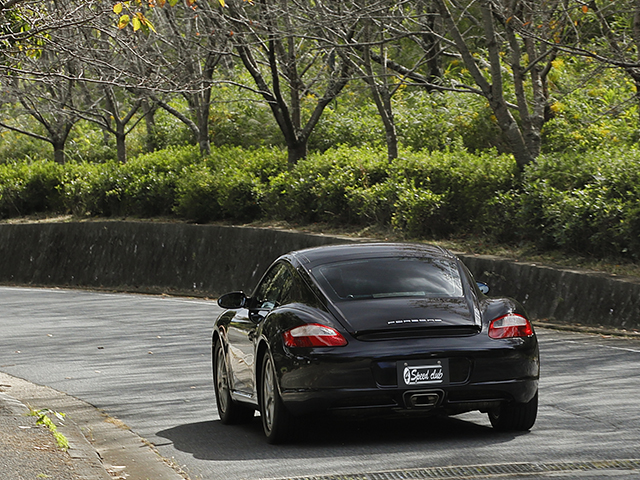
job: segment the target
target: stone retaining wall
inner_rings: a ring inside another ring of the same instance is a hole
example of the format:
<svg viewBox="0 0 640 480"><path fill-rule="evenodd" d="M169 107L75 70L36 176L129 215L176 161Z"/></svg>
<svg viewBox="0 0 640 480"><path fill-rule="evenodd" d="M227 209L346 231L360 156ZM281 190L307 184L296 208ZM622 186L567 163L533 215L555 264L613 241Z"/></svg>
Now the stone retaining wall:
<svg viewBox="0 0 640 480"><path fill-rule="evenodd" d="M0 224L0 284L100 288L146 293L165 293L205 296L215 296L228 291L239 290L251 291L266 268L279 255L295 249L355 241L350 239L258 228L137 222L88 222L80 223ZM512 296L524 304L532 318L587 325L634 329L640 328L640 282L636 279L624 279L602 274L588 273L515 262L493 257L460 255L477 279L490 284L491 294Z"/></svg>
<svg viewBox="0 0 640 480"><path fill-rule="evenodd" d="M561 269L537 264L516 262L489 256L459 255L478 280L486 282L491 288L490 294L509 296L515 298L523 304L533 319L598 327L612 327L617 329L636 330L640 329L640 281L636 278L624 278L607 274L567 269Z"/></svg>

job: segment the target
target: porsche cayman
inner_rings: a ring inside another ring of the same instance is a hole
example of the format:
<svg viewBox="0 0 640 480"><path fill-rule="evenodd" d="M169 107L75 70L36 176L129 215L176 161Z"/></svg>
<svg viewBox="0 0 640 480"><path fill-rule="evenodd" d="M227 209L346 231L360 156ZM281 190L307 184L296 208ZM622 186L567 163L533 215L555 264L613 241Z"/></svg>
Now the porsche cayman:
<svg viewBox="0 0 640 480"><path fill-rule="evenodd" d="M485 296L486 285L477 283L463 263L447 249L421 244L359 243L298 250L279 257L268 269L251 295L236 291L219 297L218 303L224 310L215 323L212 340L213 379L218 413L224 425L248 421L258 410L268 443L279 443L295 438L297 420L306 415L332 411L416 415L439 413L452 415L475 410L487 413L495 430L526 431L535 424L538 405L539 353L535 332L522 306L513 299Z"/></svg>

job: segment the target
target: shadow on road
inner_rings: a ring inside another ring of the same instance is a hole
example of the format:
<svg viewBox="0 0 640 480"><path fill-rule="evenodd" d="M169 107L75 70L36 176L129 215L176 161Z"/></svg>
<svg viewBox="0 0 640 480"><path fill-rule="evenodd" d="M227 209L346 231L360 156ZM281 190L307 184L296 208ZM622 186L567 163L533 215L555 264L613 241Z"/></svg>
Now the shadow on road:
<svg viewBox="0 0 640 480"><path fill-rule="evenodd" d="M256 416L249 424L229 426L215 420L181 425L156 433L160 437L170 440L176 449L191 454L197 459L220 461L253 460L273 458L275 451L280 458L318 458L350 455L375 447L377 451L388 452L415 451L417 447L432 451L470 447L479 443L484 445L507 443L520 434L499 433L487 426L455 418L437 417L422 419L381 419L358 421L336 417L325 417L313 420L305 419L301 425L299 438L291 444L274 446L267 444L262 432L260 417Z"/></svg>

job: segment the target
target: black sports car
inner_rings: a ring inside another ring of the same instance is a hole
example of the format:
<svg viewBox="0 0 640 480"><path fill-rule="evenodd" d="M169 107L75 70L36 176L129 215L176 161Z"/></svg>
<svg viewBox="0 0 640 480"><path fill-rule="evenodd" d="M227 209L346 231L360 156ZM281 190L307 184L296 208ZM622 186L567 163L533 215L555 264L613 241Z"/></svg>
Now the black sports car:
<svg viewBox="0 0 640 480"><path fill-rule="evenodd" d="M539 359L537 338L522 306L510 298L487 298L459 258L443 248L419 244L370 243L329 246L296 251L282 256L271 265L250 297L239 291L220 296L217 304L226 309L216 321L212 339L213 373L218 412L222 423L229 424L249 420L258 409L268 442L275 443L289 440L296 431L296 419L304 414L340 410L419 414L439 412L452 415L477 409L488 414L493 427L502 430L529 430L537 419Z"/></svg>

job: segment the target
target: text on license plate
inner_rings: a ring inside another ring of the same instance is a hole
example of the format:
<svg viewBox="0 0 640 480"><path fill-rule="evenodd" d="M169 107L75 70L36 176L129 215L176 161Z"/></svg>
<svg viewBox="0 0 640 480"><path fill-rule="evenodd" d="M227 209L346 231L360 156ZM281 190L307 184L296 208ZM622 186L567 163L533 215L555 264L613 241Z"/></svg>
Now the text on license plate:
<svg viewBox="0 0 640 480"><path fill-rule="evenodd" d="M429 385L445 385L449 383L448 363L447 359L440 359L436 360L398 362L398 381L400 386L411 387Z"/></svg>

